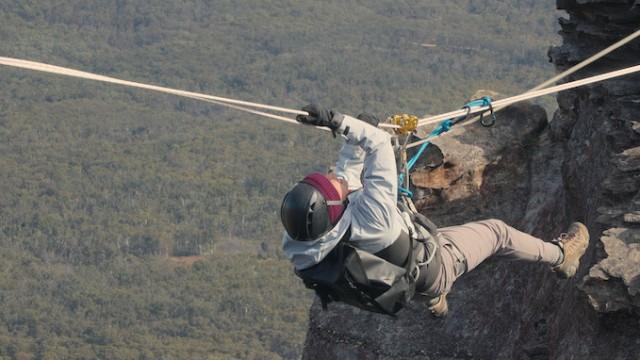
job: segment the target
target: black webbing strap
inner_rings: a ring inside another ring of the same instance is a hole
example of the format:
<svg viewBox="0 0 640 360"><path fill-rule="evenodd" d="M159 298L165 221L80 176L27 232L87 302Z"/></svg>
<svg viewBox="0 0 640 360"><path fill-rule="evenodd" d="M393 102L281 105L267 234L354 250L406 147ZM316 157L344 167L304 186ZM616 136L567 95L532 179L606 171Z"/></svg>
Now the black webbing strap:
<svg viewBox="0 0 640 360"><path fill-rule="evenodd" d="M410 252L412 247L411 236L404 231L401 231L399 237L390 245L374 254L375 255L397 266L402 267L406 264L406 262L410 257Z"/></svg>

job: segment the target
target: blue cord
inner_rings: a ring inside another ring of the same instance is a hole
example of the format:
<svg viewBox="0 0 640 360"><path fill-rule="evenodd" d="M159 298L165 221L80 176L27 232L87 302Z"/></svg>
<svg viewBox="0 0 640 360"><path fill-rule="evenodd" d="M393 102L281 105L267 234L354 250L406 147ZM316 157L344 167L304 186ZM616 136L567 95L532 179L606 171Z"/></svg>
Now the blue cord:
<svg viewBox="0 0 640 360"><path fill-rule="evenodd" d="M400 194L410 197L414 196L409 189L402 187L405 177L405 173L410 172L424 152L431 143L427 141L423 144L421 146L417 152L407 163L407 168L403 172L399 174L398 185L398 189ZM450 130L454 124L454 120L448 119L443 121L431 132L427 138L427 140L431 138L436 137ZM473 100L465 104L463 108L468 108L469 110L473 107L480 107L491 106L492 98L486 96L479 99Z"/></svg>

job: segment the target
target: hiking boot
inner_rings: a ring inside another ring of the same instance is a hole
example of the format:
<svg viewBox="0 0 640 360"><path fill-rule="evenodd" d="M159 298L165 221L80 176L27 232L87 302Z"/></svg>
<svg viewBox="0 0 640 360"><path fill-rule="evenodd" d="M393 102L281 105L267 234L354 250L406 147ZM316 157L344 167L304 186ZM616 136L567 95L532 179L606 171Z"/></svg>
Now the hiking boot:
<svg viewBox="0 0 640 360"><path fill-rule="evenodd" d="M448 312L448 304L446 298L446 293L434 298L433 298L428 301L428 307L434 317L444 317Z"/></svg>
<svg viewBox="0 0 640 360"><path fill-rule="evenodd" d="M589 242L589 232L584 224L577 222L573 222L566 233L561 234L559 238L553 240L562 250L564 257L563 262L552 268L560 277L569 278L574 276L580 264L580 259L587 249Z"/></svg>

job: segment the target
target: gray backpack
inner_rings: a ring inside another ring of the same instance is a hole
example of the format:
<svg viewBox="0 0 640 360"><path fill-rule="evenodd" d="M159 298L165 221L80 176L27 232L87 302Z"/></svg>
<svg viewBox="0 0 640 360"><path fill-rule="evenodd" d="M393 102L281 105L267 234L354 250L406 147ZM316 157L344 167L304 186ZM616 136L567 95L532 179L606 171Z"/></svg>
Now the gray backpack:
<svg viewBox="0 0 640 360"><path fill-rule="evenodd" d="M323 309L327 309L327 305L331 302L342 302L369 311L393 316L405 306L415 293L416 282L419 275L418 262L416 258L420 247L426 245L414 239L412 235L404 232L390 247L402 245L408 241L408 252L404 264L398 265L392 263L377 255L358 249L350 244L351 229L350 228L332 251L319 263L309 268L295 272L302 279L306 287L314 290L322 302ZM427 229L435 240L436 234L435 226L424 217L415 221ZM439 268L441 259L438 251L434 250L438 256L429 256L430 262L419 264ZM420 224L426 220L429 226Z"/></svg>

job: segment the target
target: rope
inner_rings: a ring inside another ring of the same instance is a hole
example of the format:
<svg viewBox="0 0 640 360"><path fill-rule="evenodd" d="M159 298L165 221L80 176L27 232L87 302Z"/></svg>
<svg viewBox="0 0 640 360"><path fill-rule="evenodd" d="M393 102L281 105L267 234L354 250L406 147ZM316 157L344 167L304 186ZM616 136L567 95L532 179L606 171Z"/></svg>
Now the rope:
<svg viewBox="0 0 640 360"><path fill-rule="evenodd" d="M572 74L592 63L607 55L613 51L625 45L635 39L640 37L640 29L621 40L613 44L597 53L585 60L567 70L544 82L527 91L533 91L545 88L559 80Z"/></svg>
<svg viewBox="0 0 640 360"><path fill-rule="evenodd" d="M442 134L447 132L451 129L455 122L449 119L442 122L434 129L432 131L420 148L413 156L405 165L403 171L400 172L398 181L399 191L400 194L407 196L411 198L412 194L409 189L401 185L405 179L405 174L408 174L415 165L424 152L430 144L429 140ZM478 101L483 101L486 99L475 100ZM466 104L465 107L469 107ZM406 151L406 146L404 150Z"/></svg>
<svg viewBox="0 0 640 360"><path fill-rule="evenodd" d="M466 121L472 112L477 114L480 110L471 111L473 106L477 106L491 110L491 117L495 111L499 111L516 102L527 100L529 98L519 99L534 92L539 95L531 97L543 96L550 93L562 91L600 81L602 81L616 77L625 75L640 71L640 65L568 83L547 89L552 91L548 92L540 91L549 85L561 79L574 73L637 38L640 37L640 29L567 70L540 84L521 95L502 100L512 100L498 106L499 101L492 105L490 98L484 97L466 104L463 108L465 121L459 126L466 126L483 119L482 115ZM406 145L405 150L417 146L422 145L417 154L419 157L433 139L438 137L448 131L435 132L441 127L442 122L428 137L422 140ZM423 126L436 121L437 116L420 120L419 126ZM415 155L407 165L409 170L415 165L414 158L417 162L417 158ZM411 197L411 192L407 189L401 187L400 192ZM405 172L401 172L399 176L399 184L401 184L404 178ZM457 117L449 127L459 121L460 117ZM480 114L484 114L485 109ZM478 103L482 101L485 103ZM452 120L445 120L444 122Z"/></svg>
<svg viewBox="0 0 640 360"><path fill-rule="evenodd" d="M635 39L640 37L640 30L638 30L633 33L586 59L574 66L546 81L526 91L529 92L545 88L561 79L566 77L574 73L598 60ZM471 125L481 119L478 116L465 122L461 126ZM494 110L499 111L505 108L503 107L499 107Z"/></svg>
<svg viewBox="0 0 640 360"><path fill-rule="evenodd" d="M193 97L187 97L193 99L211 103L221 106L257 115L293 124L302 125L297 120L290 118L270 113L260 111L240 106L222 102L203 98ZM385 128L395 128L398 126L391 124L380 124L377 126ZM331 129L324 127L314 127L324 131L332 131Z"/></svg>
<svg viewBox="0 0 640 360"><path fill-rule="evenodd" d="M308 115L308 113L303 111L287 108L233 99L200 93L181 90L125 80L53 65L19 59L4 57L0 57L0 65L1 65L66 76L102 82L170 94L183 97L207 102L249 113L294 124L300 124L294 119L248 108L249 107L299 115ZM397 126L390 124L380 124L384 127L391 128L396 128Z"/></svg>
<svg viewBox="0 0 640 360"><path fill-rule="evenodd" d="M640 30L638 30L604 49L567 70L540 84L526 91L529 92L545 88L549 85L576 72L590 64L598 60L635 39L640 37ZM474 118L467 120L459 126L465 126L470 125L482 119L482 117L474 117ZM408 149L422 144L428 142L428 140L424 139L408 145ZM505 108L505 106L494 107L494 111L499 111Z"/></svg>
<svg viewBox="0 0 640 360"><path fill-rule="evenodd" d="M640 65L634 66L579 80L548 88L525 93L493 102L493 107L505 107L512 104L546 95L563 91L622 76L640 72ZM463 109L421 119L419 122L419 127L439 122L444 120L458 117L469 113L467 110ZM471 110L471 113L479 113L489 111L491 106L481 106Z"/></svg>
<svg viewBox="0 0 640 360"><path fill-rule="evenodd" d="M251 102L169 88L147 84L123 80L68 68L14 58L0 57L0 65L4 65L19 68L103 82L161 92L207 102L249 113L285 122L298 124L295 120L290 118L247 108L251 107L299 115L308 115L308 113L299 110ZM529 90L529 92L544 88L560 79L570 75L632 41L640 36L640 29L564 72L548 80ZM379 124L380 127L389 128L400 128L395 124ZM462 126L466 126L479 120L479 117L466 121ZM407 147L414 147L426 142L426 139L412 144ZM495 107L495 111L503 109L506 105ZM420 126L427 124L423 122Z"/></svg>
<svg viewBox="0 0 640 360"><path fill-rule="evenodd" d="M295 120L290 118L247 108L251 107L299 115L308 115L308 113L299 110L239 100L193 92L129 81L68 68L14 58L0 57L0 65L4 65L19 68L103 82L161 92L207 102L249 113L285 122L298 124ZM526 93L535 92L563 78L572 74L632 41L640 36L640 29L569 69L527 91ZM421 120L419 126L423 126L443 119L426 118ZM505 105L499 105L497 101L493 110L498 111L515 102L510 102ZM409 148L423 144L427 140L423 140L408 145ZM465 126L477 121L481 118L474 118L460 125ZM391 128L399 128L393 124L379 124L380 127Z"/></svg>
<svg viewBox="0 0 640 360"><path fill-rule="evenodd" d="M218 101L201 98L196 98L192 98L198 100L211 103L241 111L261 116L290 123L297 124L301 124L294 119L293 119L278 115L264 112L239 106L227 103L220 102ZM331 131L330 129L323 127L317 127L318 129L327 131Z"/></svg>
<svg viewBox="0 0 640 360"><path fill-rule="evenodd" d="M440 121L443 119L459 117L463 115L467 117L472 113L483 113L492 108L496 111L503 109L509 105L518 102L541 96L547 95L551 93L558 92L613 78L622 76L640 71L640 65L635 66L608 73L603 74L560 85L550 88L533 91L529 91L520 95L496 101L494 103L479 107L473 110L465 106L462 110L452 112L431 117L420 120L419 126L423 126ZM430 136L425 139L417 141L407 145L407 148L412 148L420 145L427 144L437 136ZM483 117L479 116L460 124L460 126L466 126L474 123Z"/></svg>
<svg viewBox="0 0 640 360"><path fill-rule="evenodd" d="M452 119L447 119L443 121L435 128L431 132L426 139L408 145L405 143L402 149L404 162L402 171L400 172L398 184L400 194L411 198L413 194L408 188L408 183L404 188L401 184L405 181L405 176L408 178L410 170L413 168L423 153L431 143L430 140L438 137L451 130L452 127L458 123L467 119L471 113L473 107L479 107L488 106L491 110L491 121L488 123L484 123L482 114L479 118L482 122L484 126L492 126L495 122L495 118L492 105L492 100L490 97L486 96L481 98L470 101L465 104L462 109L467 111L465 116ZM421 146L420 148L408 162L406 162L406 149L417 146L418 142Z"/></svg>
<svg viewBox="0 0 640 360"><path fill-rule="evenodd" d="M43 72L67 76L109 83L161 92L191 98L204 99L244 106L300 115L308 115L306 112L282 107L273 106L257 103L209 95L201 93L186 91L164 87L119 79L73 69L19 59L0 57L0 65L3 65L20 68Z"/></svg>

